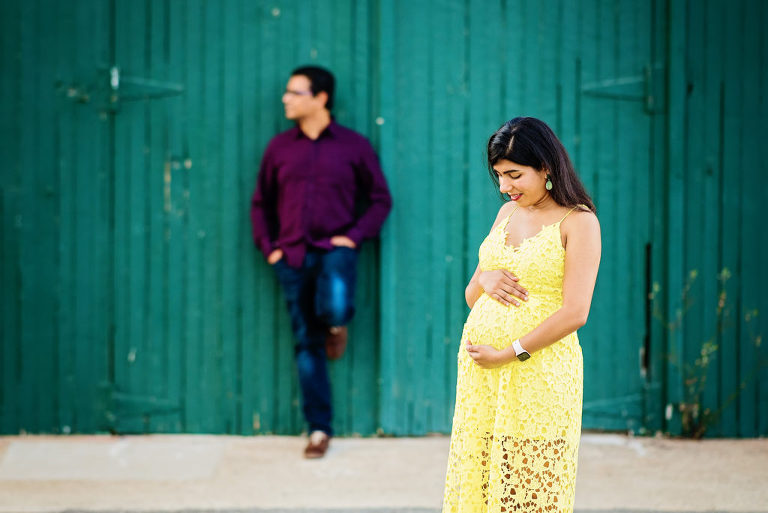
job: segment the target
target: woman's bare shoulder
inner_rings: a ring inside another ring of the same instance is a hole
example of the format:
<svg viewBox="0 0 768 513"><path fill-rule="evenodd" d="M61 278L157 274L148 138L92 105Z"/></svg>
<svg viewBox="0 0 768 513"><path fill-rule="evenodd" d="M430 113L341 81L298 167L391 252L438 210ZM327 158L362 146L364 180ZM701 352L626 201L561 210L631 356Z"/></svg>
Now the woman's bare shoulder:
<svg viewBox="0 0 768 513"><path fill-rule="evenodd" d="M599 236L600 232L600 226L598 218L595 213L590 210L583 208L577 208L565 218L562 224L562 230L566 235L570 233L575 234L595 234Z"/></svg>

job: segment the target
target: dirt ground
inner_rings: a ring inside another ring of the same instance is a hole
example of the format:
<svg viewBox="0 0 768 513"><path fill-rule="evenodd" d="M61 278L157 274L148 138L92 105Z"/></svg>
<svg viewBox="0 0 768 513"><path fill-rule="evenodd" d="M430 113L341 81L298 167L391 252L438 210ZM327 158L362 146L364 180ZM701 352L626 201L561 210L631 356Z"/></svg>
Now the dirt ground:
<svg viewBox="0 0 768 513"><path fill-rule="evenodd" d="M0 437L0 512L46 512L70 510L126 511L233 510L265 511L274 508L299 510L358 511L440 511L449 438L445 437L404 438L334 439L327 457L319 461L307 461L300 458L305 441L299 437L154 436L119 437L101 436L44 436ZM768 512L768 439L691 441L585 433L581 443L577 484L576 511Z"/></svg>

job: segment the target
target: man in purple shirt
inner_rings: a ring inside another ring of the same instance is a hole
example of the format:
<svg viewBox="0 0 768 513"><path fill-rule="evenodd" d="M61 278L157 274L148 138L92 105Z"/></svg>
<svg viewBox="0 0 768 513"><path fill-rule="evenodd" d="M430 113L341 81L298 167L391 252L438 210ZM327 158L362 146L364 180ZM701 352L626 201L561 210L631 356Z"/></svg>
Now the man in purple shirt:
<svg viewBox="0 0 768 513"><path fill-rule="evenodd" d="M354 295L358 250L364 239L377 236L391 208L391 198L375 152L365 137L336 123L331 116L335 81L333 75L323 68L308 66L293 71L282 98L286 118L297 122L295 127L274 137L263 155L251 208L254 241L275 270L284 292L294 334L297 340L295 353L302 394L304 415L309 425L310 439L303 455L308 458L320 458L326 453L331 435L331 396L326 360L340 358L346 346L347 325L354 313Z"/></svg>

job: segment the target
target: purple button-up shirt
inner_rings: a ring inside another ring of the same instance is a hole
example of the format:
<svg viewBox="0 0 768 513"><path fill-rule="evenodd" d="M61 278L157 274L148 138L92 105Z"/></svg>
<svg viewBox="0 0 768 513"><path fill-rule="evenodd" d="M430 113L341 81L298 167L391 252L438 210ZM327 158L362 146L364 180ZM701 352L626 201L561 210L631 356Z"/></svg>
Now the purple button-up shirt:
<svg viewBox="0 0 768 513"><path fill-rule="evenodd" d="M344 234L359 246L364 239L376 236L391 208L391 197L376 155L368 140L359 134L332 121L315 141L307 137L297 126L274 137L270 142L262 158L257 185L251 204L251 216L254 241L266 257L277 248L283 249L286 264L295 267L301 266L308 246L331 250L330 237ZM361 203L366 207L361 213Z"/></svg>

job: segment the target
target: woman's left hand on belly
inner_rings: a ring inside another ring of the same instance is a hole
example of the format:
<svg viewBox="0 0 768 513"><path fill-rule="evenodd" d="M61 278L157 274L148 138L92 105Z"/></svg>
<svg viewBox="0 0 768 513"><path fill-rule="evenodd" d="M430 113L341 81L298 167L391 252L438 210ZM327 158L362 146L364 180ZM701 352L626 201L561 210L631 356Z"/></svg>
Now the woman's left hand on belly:
<svg viewBox="0 0 768 513"><path fill-rule="evenodd" d="M481 345L473 344L468 338L465 342L465 349L473 360L482 368L491 369L507 364L511 359L507 356L505 351L501 351L489 345Z"/></svg>
<svg viewBox="0 0 768 513"><path fill-rule="evenodd" d="M481 271L478 276L478 282L486 294L503 305L508 306L512 304L519 307L520 302L515 299L515 296L524 301L528 301L528 291L518 283L519 278L510 271L503 269L497 269L488 271Z"/></svg>

